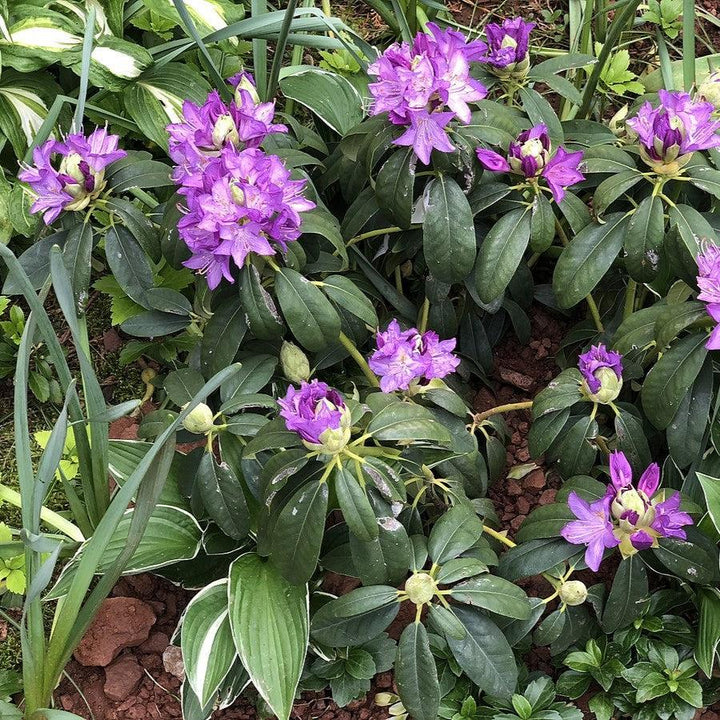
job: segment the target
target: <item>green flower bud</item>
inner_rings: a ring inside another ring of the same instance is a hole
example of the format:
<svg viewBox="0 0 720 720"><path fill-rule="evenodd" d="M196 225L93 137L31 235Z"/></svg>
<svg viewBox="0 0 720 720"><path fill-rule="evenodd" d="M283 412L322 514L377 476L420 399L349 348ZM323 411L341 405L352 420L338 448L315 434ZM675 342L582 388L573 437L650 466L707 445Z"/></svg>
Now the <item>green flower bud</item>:
<svg viewBox="0 0 720 720"><path fill-rule="evenodd" d="M618 378L616 373L612 368L604 367L597 370L594 374L601 384L600 389L595 393L591 393L585 380L581 387L582 393L590 400L602 404L608 404L614 401L619 395L621 391L623 383L622 378Z"/></svg>
<svg viewBox="0 0 720 720"><path fill-rule="evenodd" d="M319 437L320 443L314 443L303 440L303 444L311 451L318 451L324 454L333 455L340 453L346 446L350 440L352 428L352 418L349 410L346 406L342 411L339 428L328 428L321 433Z"/></svg>
<svg viewBox="0 0 720 720"><path fill-rule="evenodd" d="M437 589L434 579L427 573L414 573L405 583L405 589L410 601L417 605L423 605L428 603L433 597Z"/></svg>
<svg viewBox="0 0 720 720"><path fill-rule="evenodd" d="M284 376L291 382L298 384L304 381L308 381L310 376L310 366L307 357L302 350L292 343L284 341L281 348L280 355L281 364Z"/></svg>
<svg viewBox="0 0 720 720"><path fill-rule="evenodd" d="M199 403L188 415L183 421L182 424L185 429L194 434L207 434L214 426L214 420L213 413L210 407L203 403ZM182 409L188 406L185 404Z"/></svg>
<svg viewBox="0 0 720 720"><path fill-rule="evenodd" d="M224 114L217 119L214 126L212 136L213 141L216 147L220 147L229 142L236 146L239 144L239 135L234 121L229 114Z"/></svg>
<svg viewBox="0 0 720 720"><path fill-rule="evenodd" d="M716 110L720 110L720 70L717 70L712 73L702 82L698 88L698 99L709 102L715 106Z"/></svg>
<svg viewBox="0 0 720 720"><path fill-rule="evenodd" d="M583 582L575 580L571 581L565 582L560 589L559 594L561 600L566 604L570 606L575 606L583 604L587 598L588 593L587 588Z"/></svg>

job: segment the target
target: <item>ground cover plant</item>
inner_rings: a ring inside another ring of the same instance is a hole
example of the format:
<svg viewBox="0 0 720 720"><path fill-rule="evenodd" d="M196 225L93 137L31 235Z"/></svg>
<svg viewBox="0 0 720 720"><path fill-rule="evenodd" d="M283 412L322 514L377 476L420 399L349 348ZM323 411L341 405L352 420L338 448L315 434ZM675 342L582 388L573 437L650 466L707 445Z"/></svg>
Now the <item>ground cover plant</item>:
<svg viewBox="0 0 720 720"><path fill-rule="evenodd" d="M0 603L5 632L19 640L22 658L0 670L0 718L152 717L142 704L140 652L168 671L168 715L201 720L213 717L319 717L308 698L326 697L363 717L550 720L712 718L720 699L720 443L715 353L720 347L720 58L712 45L713 14L691 2L573 2L562 15L535 12L479 18L436 3L372 0L363 11L380 29L365 33L344 6L214 0L63 1L0 4L0 138L1 374L6 380L14 476L0 479ZM507 346L549 349L536 330L545 312L559 334L550 377L530 377L503 364ZM116 600L131 603L138 632L93 660L93 642L124 632L110 627ZM140 376L133 393L117 398L104 374L97 340L116 355L116 374ZM506 501L538 474L545 492L508 517ZM80 677L87 667L103 667L103 702ZM167 629L150 642L150 626L163 611ZM145 581L145 596L126 597Z"/></svg>

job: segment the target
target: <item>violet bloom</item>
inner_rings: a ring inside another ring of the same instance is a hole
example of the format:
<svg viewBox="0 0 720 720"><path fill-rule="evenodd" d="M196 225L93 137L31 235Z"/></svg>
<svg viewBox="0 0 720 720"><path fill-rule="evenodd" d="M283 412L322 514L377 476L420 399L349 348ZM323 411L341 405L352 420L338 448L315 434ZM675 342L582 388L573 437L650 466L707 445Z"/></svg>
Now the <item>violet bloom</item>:
<svg viewBox="0 0 720 720"><path fill-rule="evenodd" d="M658 94L660 99L660 105L655 109L648 101L642 105L636 117L625 122L637 135L640 142L640 152L644 161L658 172L665 174L675 174L689 161L693 152L720 146L720 121L712 120L714 107L710 102L694 102L688 93L660 90Z"/></svg>
<svg viewBox="0 0 720 720"><path fill-rule="evenodd" d="M188 100L183 103L183 122L168 125L169 143L169 155L177 166L172 177L176 183L197 187L201 186L201 173L210 160L218 156L223 148L229 146L239 149L259 147L268 134L288 131L284 125L272 123L275 111L274 102L260 103L250 75L242 73L229 81L236 86L235 100L228 105L223 102L217 90L210 92L204 104L200 106Z"/></svg>
<svg viewBox="0 0 720 720"><path fill-rule="evenodd" d="M583 383L586 394L594 401L607 404L616 399L622 387L622 357L620 353L608 350L604 344L598 344L585 353L581 354L578 359L578 367L583 377Z"/></svg>
<svg viewBox="0 0 720 720"><path fill-rule="evenodd" d="M706 343L706 348L714 350L720 349L720 247L706 242L702 253L697 257L698 269L697 283L700 290L697 299L706 303L706 310L716 323Z"/></svg>
<svg viewBox="0 0 720 720"><path fill-rule="evenodd" d="M614 527L609 514L610 497L604 497L590 504L572 491L568 498L568 504L577 519L566 524L561 531L562 535L569 543L588 546L585 553L585 561L589 568L597 573L606 549L616 547L620 542L613 532Z"/></svg>
<svg viewBox="0 0 720 720"><path fill-rule="evenodd" d="M303 381L299 390L293 386L289 386L285 397L277 401L281 408L280 415L284 418L287 429L298 433L306 445L312 449L319 449L328 453L336 453L343 449L350 439L351 429L350 413L338 391L329 387L326 383L314 379L310 383Z"/></svg>
<svg viewBox="0 0 720 720"><path fill-rule="evenodd" d="M18 175L20 180L29 184L35 197L31 212L35 213L42 212L45 224L50 225L64 210L81 211L100 195L105 186L104 171L109 164L126 156L126 151L118 149L119 136L109 134L105 128L98 128L88 136L79 133L67 135L63 141L51 139L33 150L33 166L25 166Z"/></svg>
<svg viewBox="0 0 720 720"><path fill-rule="evenodd" d="M505 19L502 24L488 23L485 28L488 45L488 50L485 56L478 60L487 64L492 72L502 77L513 77L524 78L529 68L529 36L535 26L535 22L525 22L520 16L512 19Z"/></svg>
<svg viewBox="0 0 720 720"><path fill-rule="evenodd" d="M523 176L530 181L535 182L541 177L545 179L556 202L562 202L567 187L584 180L584 176L578 168L583 156L583 151L569 152L562 146L553 151L546 125L539 124L523 132L510 144L506 158L494 151L483 148L477 148L476 152L479 160L486 169L492 172L510 172Z"/></svg>
<svg viewBox="0 0 720 720"><path fill-rule="evenodd" d="M455 339L441 341L435 332L429 330L421 335L415 327L401 332L398 321L393 319L385 332L377 332L376 339L377 348L369 359L369 365L372 371L381 377L380 385L382 392L392 392L396 390L408 390L415 381L441 379L454 372L461 361L453 353L456 343Z"/></svg>
<svg viewBox="0 0 720 720"><path fill-rule="evenodd" d="M206 275L209 288L214 289L224 278L232 283L234 279L231 268L231 261L239 268L243 267L249 254L268 256L276 254L277 245L285 252L289 243L300 236L301 212L314 208L315 204L303 196L305 180L290 180L290 172L278 157L253 148L238 151L233 147L225 147L219 157L208 162L198 179L200 186L185 186L178 191L186 197L186 213L178 224L179 234L192 252L192 257L183 264Z"/></svg>
<svg viewBox="0 0 720 720"><path fill-rule="evenodd" d="M479 41L469 43L461 33L451 30L443 30L430 22L427 26L428 34L418 33L412 45L396 43L389 47L367 70L378 80L368 86L374 99L370 112L375 115L387 112L391 124L407 127L406 131L394 141L396 145L411 146L422 163L429 164L432 151L451 152L455 149L447 135L446 127L455 117L465 124L471 120L471 110L468 104L486 97L487 89L469 75L470 62L478 58L485 50L485 44Z"/></svg>
<svg viewBox="0 0 720 720"><path fill-rule="evenodd" d="M679 511L680 497L678 492L666 500L653 499L660 483L660 467L653 462L644 472L634 487L632 480L632 470L624 453L617 451L610 454L609 462L611 482L603 499L592 505L599 507L601 502L610 511L607 518L614 540L613 544L606 544L608 526L603 524L602 533L604 547L618 546L624 559L640 551L658 546L658 539L662 537L687 538L683 527L692 523L692 519L687 513ZM577 502L568 500L570 507L579 519L567 524L562 532L563 537L572 543L588 542L581 539L581 524L585 523L587 539L591 536L591 524L587 511L582 508L578 509ZM597 521L596 533L600 537L600 525ZM597 551L592 559L597 557Z"/></svg>

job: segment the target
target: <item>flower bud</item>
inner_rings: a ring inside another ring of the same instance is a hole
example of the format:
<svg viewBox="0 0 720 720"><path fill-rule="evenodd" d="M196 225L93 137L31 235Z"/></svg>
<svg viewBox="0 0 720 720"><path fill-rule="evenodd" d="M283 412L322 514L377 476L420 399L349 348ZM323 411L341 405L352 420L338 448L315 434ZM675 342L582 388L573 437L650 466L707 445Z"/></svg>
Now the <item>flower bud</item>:
<svg viewBox="0 0 720 720"><path fill-rule="evenodd" d="M310 373L310 366L307 357L302 350L292 343L284 341L281 348L280 355L280 360L284 376L290 381L298 384L309 379Z"/></svg>
<svg viewBox="0 0 720 720"><path fill-rule="evenodd" d="M698 88L698 99L709 102L718 110L720 110L720 70L717 70L712 73L702 82Z"/></svg>
<svg viewBox="0 0 720 720"><path fill-rule="evenodd" d="M260 100L256 87L248 75L243 72L239 81L236 87L235 101L238 105L242 105L241 92L243 90L249 93L254 103L259 104Z"/></svg>
<svg viewBox="0 0 720 720"><path fill-rule="evenodd" d="M210 407L203 403L199 403L188 415L182 422L183 427L188 431L194 434L205 434L211 430L214 426L214 420L213 413ZM182 409L188 406L185 404Z"/></svg>
<svg viewBox="0 0 720 720"><path fill-rule="evenodd" d="M237 128L233 119L229 114L223 114L217 119L213 128L212 136L213 142L217 148L221 148L227 141L237 147L239 143L239 136Z"/></svg>
<svg viewBox="0 0 720 720"><path fill-rule="evenodd" d="M83 184L85 180L85 176L80 167L81 162L83 162L83 158L77 153L74 152L67 155L62 161L60 167L60 172L69 176L76 180L78 184Z"/></svg>
<svg viewBox="0 0 720 720"><path fill-rule="evenodd" d="M410 601L416 605L423 605L428 603L433 597L437 589L434 579L427 573L422 572L413 574L405 583L405 590Z"/></svg>
<svg viewBox="0 0 720 720"><path fill-rule="evenodd" d="M591 393L585 380L582 385L583 392L589 400L602 404L608 404L614 401L619 395L621 391L623 383L622 377L618 377L616 373L612 368L606 367L602 367L595 371L594 376L600 383L600 388L596 393Z"/></svg>
<svg viewBox="0 0 720 720"><path fill-rule="evenodd" d="M566 604L570 606L575 606L583 604L587 598L588 593L587 588L583 582L575 580L563 583L559 591L560 599Z"/></svg>
<svg viewBox="0 0 720 720"><path fill-rule="evenodd" d="M629 108L628 104L626 104L617 111L609 121L609 128L616 137L620 137L627 133L625 122L629 112Z"/></svg>
<svg viewBox="0 0 720 720"><path fill-rule="evenodd" d="M314 443L303 439L303 444L309 449L313 451L319 451L325 454L329 454L333 455L342 451L350 440L351 436L352 423L351 416L349 409L345 407L341 411L341 417L339 427L335 428L329 427L320 433L319 438L320 443Z"/></svg>

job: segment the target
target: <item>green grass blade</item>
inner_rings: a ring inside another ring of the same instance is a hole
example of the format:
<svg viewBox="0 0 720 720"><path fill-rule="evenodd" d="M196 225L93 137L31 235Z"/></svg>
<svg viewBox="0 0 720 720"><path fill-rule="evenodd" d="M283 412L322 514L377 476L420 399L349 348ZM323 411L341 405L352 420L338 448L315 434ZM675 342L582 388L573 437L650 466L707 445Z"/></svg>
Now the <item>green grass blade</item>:
<svg viewBox="0 0 720 720"><path fill-rule="evenodd" d="M252 43L253 49L253 64L255 81L258 93L261 99L267 100L268 80L268 54L267 41L263 39L253 39ZM251 11L252 17L258 17L267 13L267 4L266 0L251 0Z"/></svg>
<svg viewBox="0 0 720 720"><path fill-rule="evenodd" d="M95 6L91 5L86 18L86 24L82 50L80 82L77 104L73 120L72 127L73 132L81 132L83 123L84 112L89 80L89 76L91 57L93 46L96 10Z"/></svg>
<svg viewBox="0 0 720 720"><path fill-rule="evenodd" d="M582 101L577 114L580 118L589 118L593 101L601 74L610 57L611 53L618 44L622 33L634 18L641 0L629 0L625 3L616 3L616 13L613 20L609 27L606 41L599 56L598 61L594 66L583 92ZM617 10L622 4L622 10Z"/></svg>
<svg viewBox="0 0 720 720"><path fill-rule="evenodd" d="M277 90L279 78L280 70L282 66L283 58L287 44L288 37L297 5L297 0L289 0L288 5L285 11L285 16L279 32L267 87L267 99L273 98Z"/></svg>
<svg viewBox="0 0 720 720"><path fill-rule="evenodd" d="M664 86L666 90L670 91L674 90L674 80L669 53L666 42L659 27L656 30L656 38L660 63L660 68Z"/></svg>
<svg viewBox="0 0 720 720"><path fill-rule="evenodd" d="M682 16L683 36L682 44L683 48L683 78L684 88L686 92L690 91L695 82L695 0L683 0L683 12Z"/></svg>

